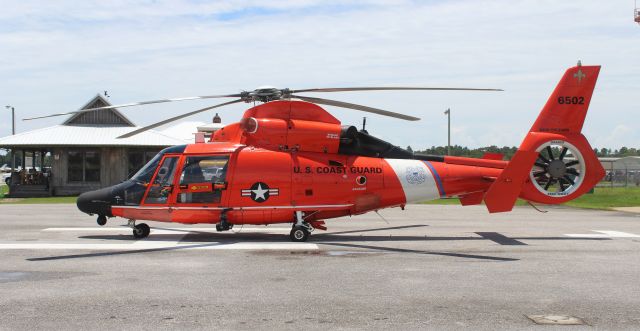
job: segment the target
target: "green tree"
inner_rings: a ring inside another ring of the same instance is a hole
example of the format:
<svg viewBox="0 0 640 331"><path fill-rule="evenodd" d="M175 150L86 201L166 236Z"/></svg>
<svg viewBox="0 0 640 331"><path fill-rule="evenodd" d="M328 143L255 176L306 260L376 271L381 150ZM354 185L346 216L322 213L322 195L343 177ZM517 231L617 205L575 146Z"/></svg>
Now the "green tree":
<svg viewBox="0 0 640 331"><path fill-rule="evenodd" d="M619 155L622 156L629 156L627 155L629 150L628 149L628 148L623 146L623 148L622 146L618 152Z"/></svg>
<svg viewBox="0 0 640 331"><path fill-rule="evenodd" d="M599 156L609 156L609 150L606 148L602 148L601 147Z"/></svg>

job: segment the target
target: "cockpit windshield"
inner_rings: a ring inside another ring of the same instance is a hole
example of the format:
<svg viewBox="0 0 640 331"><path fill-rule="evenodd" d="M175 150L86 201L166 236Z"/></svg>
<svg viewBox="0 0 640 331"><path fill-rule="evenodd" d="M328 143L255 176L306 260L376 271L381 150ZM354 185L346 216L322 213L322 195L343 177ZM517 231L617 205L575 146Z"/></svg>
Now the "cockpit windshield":
<svg viewBox="0 0 640 331"><path fill-rule="evenodd" d="M180 145L176 146L170 147L161 151L135 174L129 180L119 185L124 199L123 203L126 205L139 205L150 181L164 155L170 153L183 153L187 145Z"/></svg>
<svg viewBox="0 0 640 331"><path fill-rule="evenodd" d="M137 172L130 179L138 182L147 183L150 181L153 174L158 165L159 162L162 157L163 153L160 152Z"/></svg>
<svg viewBox="0 0 640 331"><path fill-rule="evenodd" d="M167 148L161 151L151 160L136 173L131 177L131 180L136 182L143 183L149 183L158 165L164 154L169 153L182 153L186 147L186 145L180 145Z"/></svg>

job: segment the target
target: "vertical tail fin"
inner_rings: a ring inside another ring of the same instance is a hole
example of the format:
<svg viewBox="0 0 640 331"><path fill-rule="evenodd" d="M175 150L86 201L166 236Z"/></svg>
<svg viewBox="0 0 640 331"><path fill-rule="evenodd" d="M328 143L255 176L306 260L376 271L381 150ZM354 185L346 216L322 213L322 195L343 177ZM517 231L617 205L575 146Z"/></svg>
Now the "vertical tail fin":
<svg viewBox="0 0 640 331"><path fill-rule="evenodd" d="M547 132L563 134L570 133L580 133L584 123L586 115L600 70L600 66L583 66L579 65L568 69L546 103L537 119L531 128L529 132Z"/></svg>
<svg viewBox="0 0 640 331"><path fill-rule="evenodd" d="M485 202L490 212L499 212L510 211L518 197L537 202L551 204L561 203L574 199L591 189L604 175L604 170L588 142L581 132L586 115L600 70L600 66L582 66L579 62L578 65L567 70L548 100L513 158L485 195Z"/></svg>

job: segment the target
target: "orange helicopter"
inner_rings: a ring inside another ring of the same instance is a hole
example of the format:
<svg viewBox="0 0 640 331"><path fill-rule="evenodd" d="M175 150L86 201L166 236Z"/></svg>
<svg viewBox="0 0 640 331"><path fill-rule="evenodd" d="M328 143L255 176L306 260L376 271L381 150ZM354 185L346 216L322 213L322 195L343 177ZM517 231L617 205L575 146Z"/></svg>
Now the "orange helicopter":
<svg viewBox="0 0 640 331"><path fill-rule="evenodd" d="M495 90L489 89L389 87L312 89L298 90L263 88L236 94L167 99L89 109L84 111L186 100L216 98L236 98L235 100L176 116L123 135L127 137L170 122L208 110L240 102L264 102L247 110L239 123L230 124L214 133L210 141L166 148L128 180L120 184L80 195L77 200L78 209L90 215L97 215L97 223L104 226L109 216L127 218L135 238L146 238L150 232L149 226L136 220L147 220L188 224L213 223L220 232L241 224L257 224L292 223L291 241L306 241L314 229L326 230L324 220L393 207L404 207L407 203L447 197L458 197L464 206L485 203L490 213L511 211L517 198L545 204L560 204L576 198L593 188L606 174L581 130L601 66L578 65L567 70L511 160L505 162L500 155L488 154L481 159L449 156L418 155L375 137L353 126L344 125L319 105L342 107L413 121L419 118L370 107L321 98L302 96L297 93L390 90Z"/></svg>

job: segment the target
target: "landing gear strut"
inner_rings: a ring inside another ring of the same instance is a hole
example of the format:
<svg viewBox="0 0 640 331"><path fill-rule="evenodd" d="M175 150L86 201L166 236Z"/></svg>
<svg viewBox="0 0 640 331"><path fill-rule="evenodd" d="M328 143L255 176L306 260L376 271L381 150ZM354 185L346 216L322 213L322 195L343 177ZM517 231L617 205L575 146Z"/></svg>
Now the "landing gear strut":
<svg viewBox="0 0 640 331"><path fill-rule="evenodd" d="M221 212L220 219L220 223L216 224L216 230L219 232L223 231L227 231L233 228L233 224L229 223L227 219L227 212L231 209L225 209Z"/></svg>
<svg viewBox="0 0 640 331"><path fill-rule="evenodd" d="M129 220L127 225L133 229L133 234L134 238L138 239L142 239L148 237L150 233L150 228L147 224L143 223L141 223L137 225L135 224L135 220Z"/></svg>
<svg viewBox="0 0 640 331"><path fill-rule="evenodd" d="M314 228L308 223L304 220L302 211L296 211L296 221L294 224L290 233L290 239L295 242L305 242Z"/></svg>

